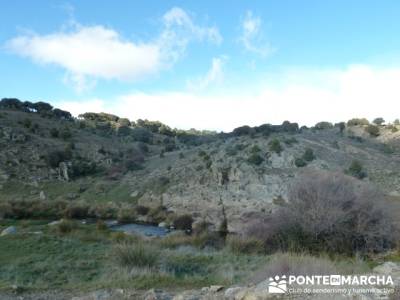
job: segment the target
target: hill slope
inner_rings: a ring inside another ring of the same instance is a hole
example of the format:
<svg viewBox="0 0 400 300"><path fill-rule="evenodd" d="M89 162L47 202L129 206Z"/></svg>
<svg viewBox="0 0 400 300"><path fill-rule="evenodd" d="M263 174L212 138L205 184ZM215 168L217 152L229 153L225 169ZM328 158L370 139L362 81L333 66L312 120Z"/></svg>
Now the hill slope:
<svg viewBox="0 0 400 300"><path fill-rule="evenodd" d="M379 133L371 132L367 125L360 125L350 122L344 127L322 123L313 128L298 128L297 124L286 122L280 126L264 125L254 128L243 126L228 134L175 130L161 123L140 120L134 122L108 114L86 113L76 120L67 112L14 99L3 99L0 104L0 196L4 214L16 214L16 207L23 202L31 209L30 214L40 216L39 203L49 203L50 207L57 205L76 217L115 217L150 222L172 221L176 216L189 213L197 220L205 220L217 226L222 221L223 207L226 212L231 230L239 230L242 224L254 215L270 211L286 202L288 189L293 180L306 168L313 168L350 173L376 186L389 196L397 198L400 194L400 125L377 126Z"/></svg>

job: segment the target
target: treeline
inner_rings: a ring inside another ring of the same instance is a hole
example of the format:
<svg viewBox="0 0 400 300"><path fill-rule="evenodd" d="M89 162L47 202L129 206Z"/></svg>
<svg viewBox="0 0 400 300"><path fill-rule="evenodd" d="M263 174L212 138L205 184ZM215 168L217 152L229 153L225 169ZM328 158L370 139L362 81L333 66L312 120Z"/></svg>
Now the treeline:
<svg viewBox="0 0 400 300"><path fill-rule="evenodd" d="M0 100L0 109L20 111L30 113L37 113L43 116L54 117L61 119L65 119L67 120L72 119L72 115L67 111L62 110L57 108L53 108L53 106L48 103L39 101L39 102L22 101L18 99L14 98L4 98Z"/></svg>

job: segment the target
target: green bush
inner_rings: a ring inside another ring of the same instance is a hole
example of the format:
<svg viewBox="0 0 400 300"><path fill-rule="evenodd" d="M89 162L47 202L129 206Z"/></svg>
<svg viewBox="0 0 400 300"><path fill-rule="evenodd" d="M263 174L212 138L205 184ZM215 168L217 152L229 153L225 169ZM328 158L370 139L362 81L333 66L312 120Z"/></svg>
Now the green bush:
<svg viewBox="0 0 400 300"><path fill-rule="evenodd" d="M291 145L298 143L298 140L296 138L292 137L290 138L288 138L284 140L284 143L289 146L293 146Z"/></svg>
<svg viewBox="0 0 400 300"><path fill-rule="evenodd" d="M296 167L303 167L307 165L307 162L302 158L296 158L294 162Z"/></svg>
<svg viewBox="0 0 400 300"><path fill-rule="evenodd" d="M351 164L345 173L354 177L361 179L365 178L367 175L366 171L363 169L363 165L359 161L355 160L353 160Z"/></svg>
<svg viewBox="0 0 400 300"><path fill-rule="evenodd" d="M89 206L85 205L87 204L79 203L71 203L65 208L64 212L64 216L70 219L80 219L87 218L89 215Z"/></svg>
<svg viewBox="0 0 400 300"><path fill-rule="evenodd" d="M54 138L58 138L59 136L59 130L56 128L51 128L50 131L50 136Z"/></svg>
<svg viewBox="0 0 400 300"><path fill-rule="evenodd" d="M150 208L145 206L139 205L137 207L136 205L136 210L137 214L142 215L146 215L148 214L150 209L148 209Z"/></svg>
<svg viewBox="0 0 400 300"><path fill-rule="evenodd" d="M261 151L260 147L257 145L255 145L250 148L250 153L257 153Z"/></svg>
<svg viewBox="0 0 400 300"><path fill-rule="evenodd" d="M22 122L23 126L26 128L31 128L32 124L32 123L31 119L27 118L25 118Z"/></svg>
<svg viewBox="0 0 400 300"><path fill-rule="evenodd" d="M310 162L314 160L315 158L315 156L313 150L310 148L306 148L304 153L302 157L305 161Z"/></svg>
<svg viewBox="0 0 400 300"><path fill-rule="evenodd" d="M374 125L368 125L365 129L366 132L370 134L370 136L377 137L375 136L379 136L380 132L380 130L378 126Z"/></svg>
<svg viewBox="0 0 400 300"><path fill-rule="evenodd" d="M257 166L261 164L264 160L259 154L255 153L252 154L248 157L247 162L254 165L258 165Z"/></svg>
<svg viewBox="0 0 400 300"><path fill-rule="evenodd" d="M382 144L382 152L384 152L386 154L393 154L395 152L393 147L387 144Z"/></svg>
<svg viewBox="0 0 400 300"><path fill-rule="evenodd" d="M283 150L282 145L281 147L280 141L276 138L272 139L269 143L269 150L278 154L280 154Z"/></svg>
<svg viewBox="0 0 400 300"><path fill-rule="evenodd" d="M45 158L47 163L52 167L55 168L59 166L60 162L64 162L70 160L72 157L72 153L69 151L57 150L53 150L49 152L48 152Z"/></svg>
<svg viewBox="0 0 400 300"><path fill-rule="evenodd" d="M62 139L66 140L71 138L72 136L72 134L69 128L68 127L64 127L60 132L59 135Z"/></svg>

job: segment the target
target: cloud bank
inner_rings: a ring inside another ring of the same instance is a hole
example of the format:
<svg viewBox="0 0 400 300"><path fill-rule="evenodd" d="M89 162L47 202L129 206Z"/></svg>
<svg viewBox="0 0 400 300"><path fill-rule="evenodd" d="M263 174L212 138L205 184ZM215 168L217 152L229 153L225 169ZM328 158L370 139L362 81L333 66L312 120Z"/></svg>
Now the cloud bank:
<svg viewBox="0 0 400 300"><path fill-rule="evenodd" d="M390 121L400 117L399 107L400 91L400 68L381 68L365 65L352 65L342 69L327 69L323 70L295 69L288 70L272 75L264 81L247 88L238 88L229 93L223 92L210 95L203 95L197 92L159 92L151 93L135 92L117 97L113 99L99 99L75 102L67 101L62 101L58 104L76 115L89 110L110 112L132 119L145 118L153 120L159 120L174 127L187 129L191 128L229 131L236 127L247 124L252 126L266 123L281 124L285 119L307 125L313 125L319 121L344 121L354 117L366 117L370 119L380 116Z"/></svg>

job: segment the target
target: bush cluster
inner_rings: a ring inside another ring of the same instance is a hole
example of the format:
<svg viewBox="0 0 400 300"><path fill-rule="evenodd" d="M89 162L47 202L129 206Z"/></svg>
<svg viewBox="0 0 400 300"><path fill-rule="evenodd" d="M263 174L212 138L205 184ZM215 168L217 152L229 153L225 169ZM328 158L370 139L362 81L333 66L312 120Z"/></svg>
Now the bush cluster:
<svg viewBox="0 0 400 300"><path fill-rule="evenodd" d="M365 254L385 251L394 247L398 236L398 229L394 218L383 204L382 195L366 186L358 186L353 179L342 174L335 174L319 171L309 171L304 173L290 191L288 204L281 207L270 216L253 223L248 230L249 236L260 239L264 242L265 249L272 252L277 251L300 251L339 253L353 255L357 253Z"/></svg>

